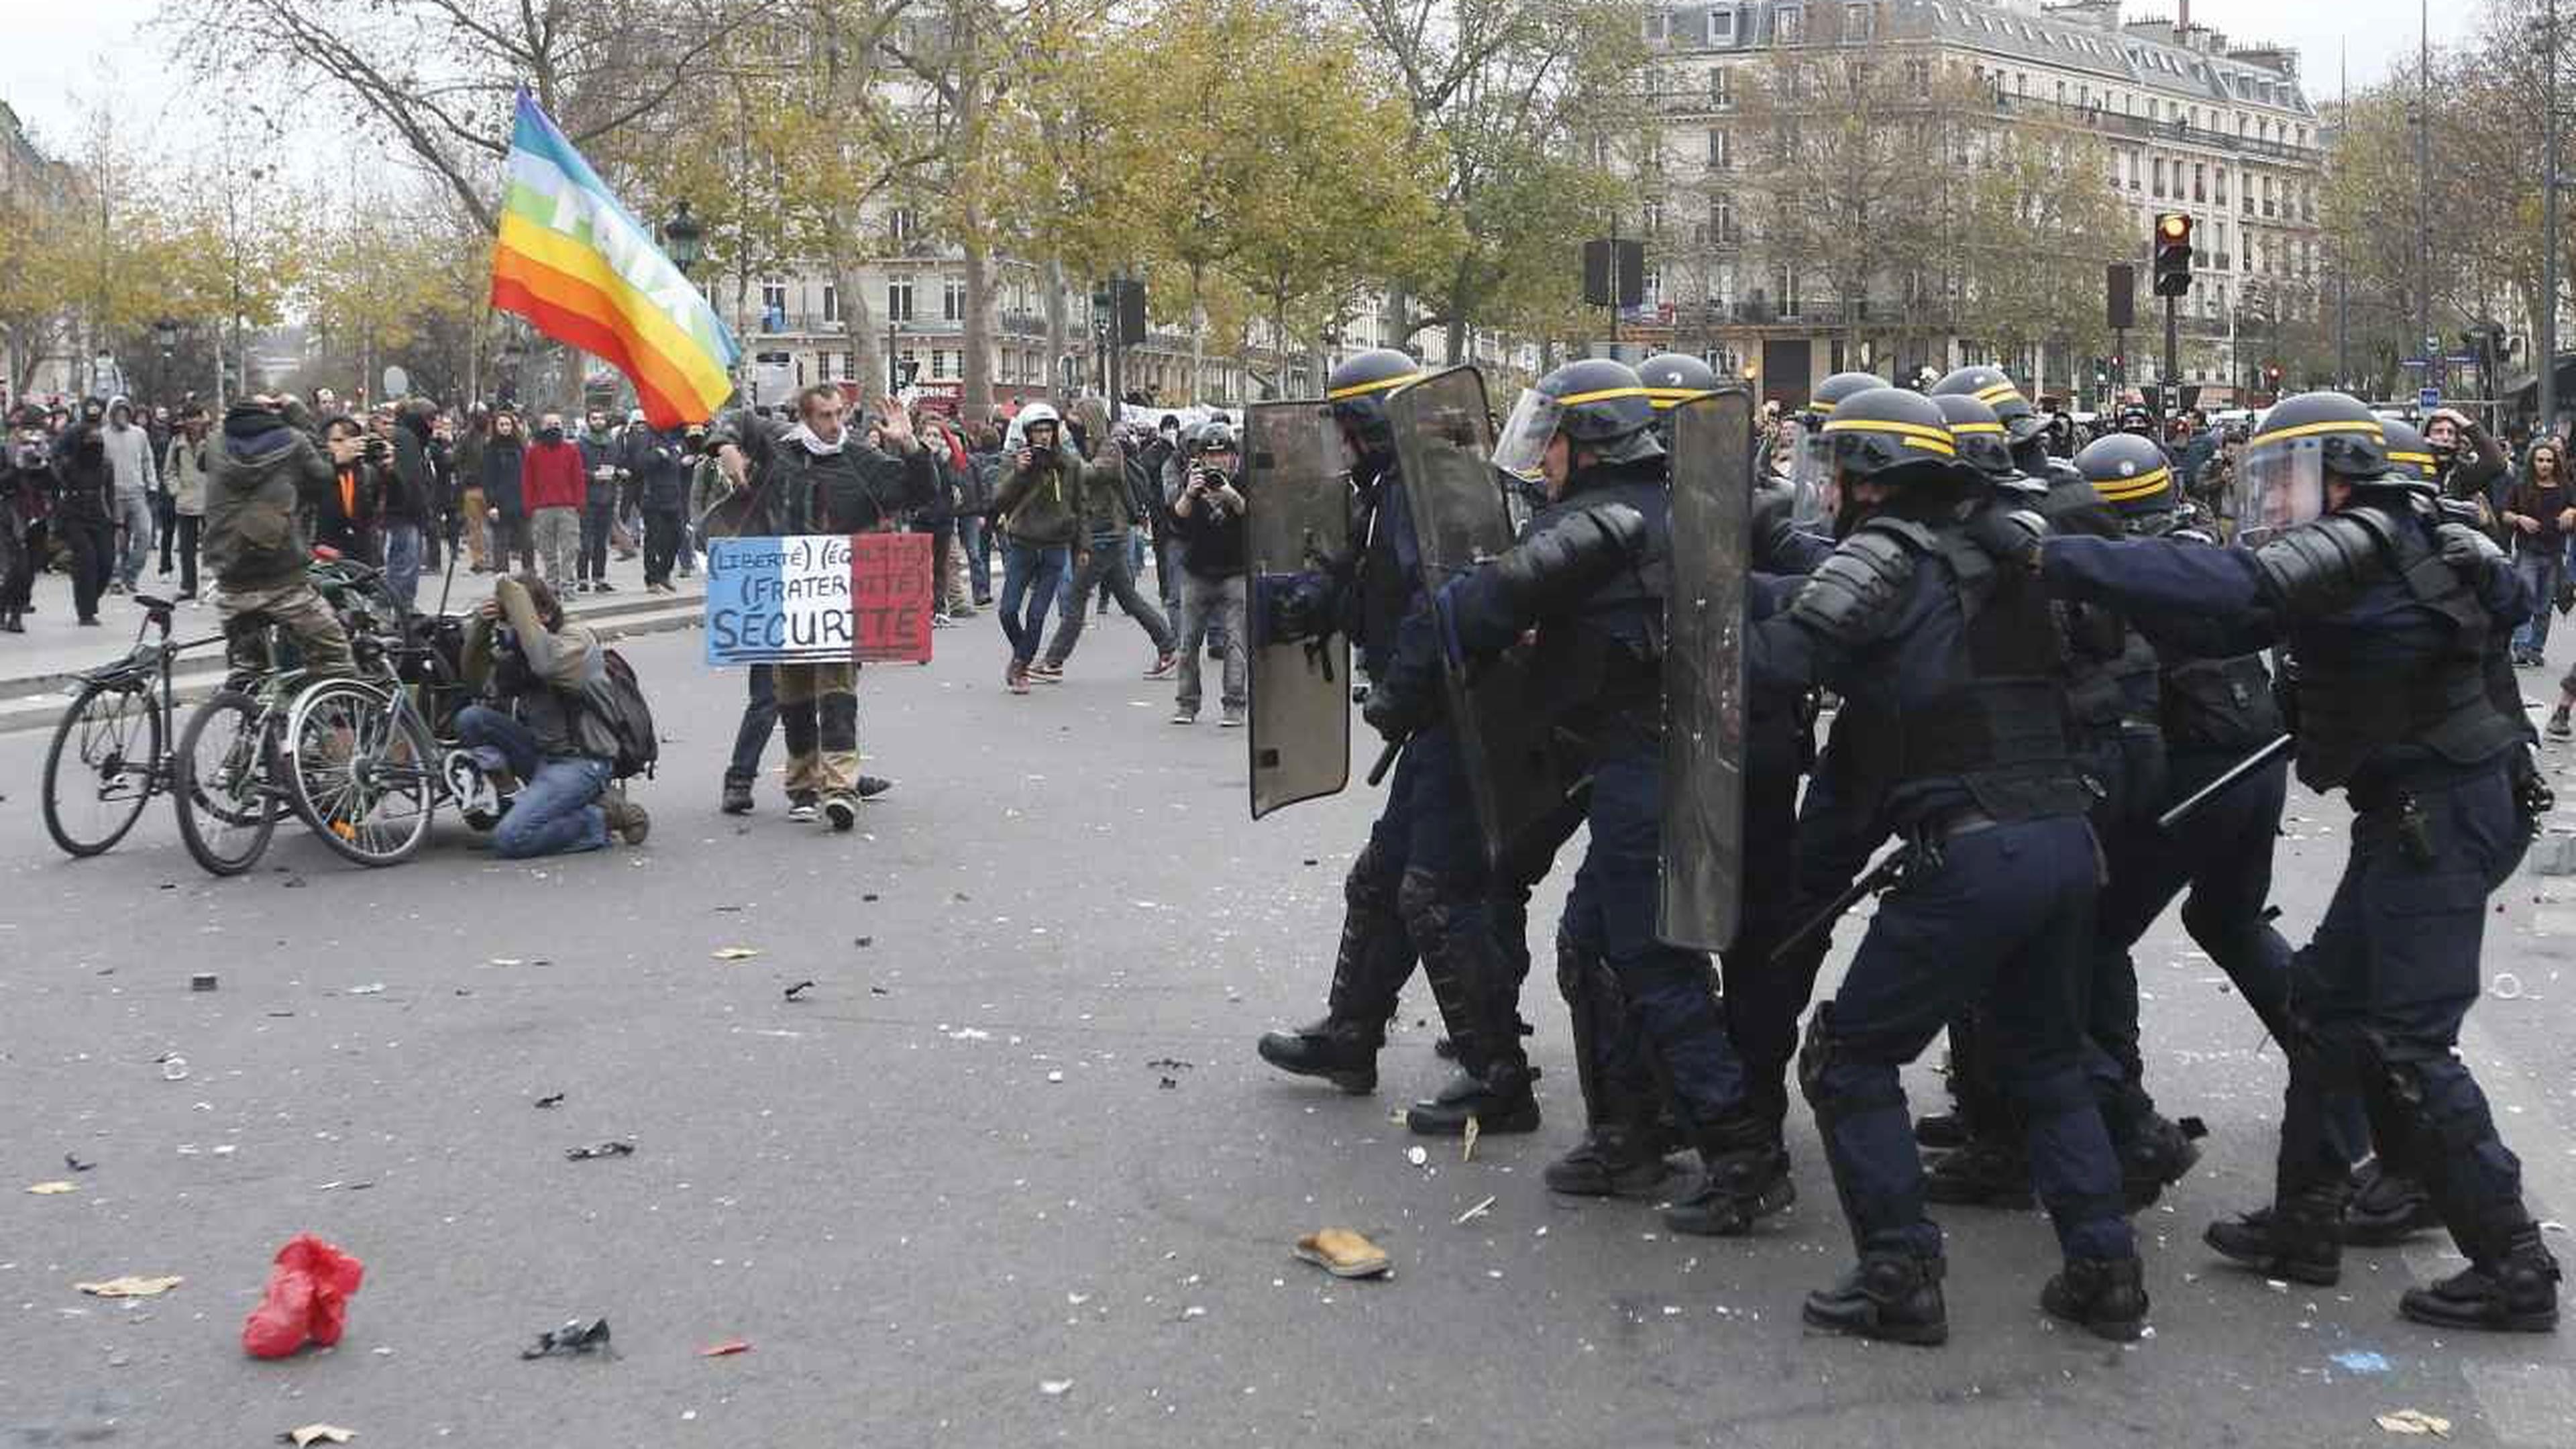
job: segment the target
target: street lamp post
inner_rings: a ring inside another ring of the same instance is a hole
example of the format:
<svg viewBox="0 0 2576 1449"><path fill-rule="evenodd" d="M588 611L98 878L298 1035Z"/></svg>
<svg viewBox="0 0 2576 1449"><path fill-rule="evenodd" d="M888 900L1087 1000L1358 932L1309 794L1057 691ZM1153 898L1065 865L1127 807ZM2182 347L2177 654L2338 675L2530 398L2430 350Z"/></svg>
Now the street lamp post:
<svg viewBox="0 0 2576 1449"><path fill-rule="evenodd" d="M690 203L684 199L677 203L673 216L662 227L662 241L666 254L678 271L685 277L692 272L701 258L704 235L704 228L693 216Z"/></svg>
<svg viewBox="0 0 2576 1449"><path fill-rule="evenodd" d="M518 391L521 381L521 369L527 354L526 348L514 334L505 340L500 349L500 360L503 366L502 399L507 404L515 405L519 402Z"/></svg>
<svg viewBox="0 0 2576 1449"><path fill-rule="evenodd" d="M168 371L179 335L179 324L165 315L153 323L153 336L157 347L158 363L153 381L155 398L165 398Z"/></svg>

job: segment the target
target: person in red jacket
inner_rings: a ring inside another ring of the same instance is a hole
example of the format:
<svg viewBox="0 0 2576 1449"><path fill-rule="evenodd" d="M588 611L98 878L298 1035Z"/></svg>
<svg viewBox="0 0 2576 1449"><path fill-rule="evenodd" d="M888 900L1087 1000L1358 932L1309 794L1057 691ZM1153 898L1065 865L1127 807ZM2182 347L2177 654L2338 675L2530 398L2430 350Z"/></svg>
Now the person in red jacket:
<svg viewBox="0 0 2576 1449"><path fill-rule="evenodd" d="M524 451L521 482L522 503L531 522L536 555L546 581L561 596L569 596L573 589L582 509L586 498L587 472L579 446L566 440L562 414L551 412L542 415L536 438Z"/></svg>

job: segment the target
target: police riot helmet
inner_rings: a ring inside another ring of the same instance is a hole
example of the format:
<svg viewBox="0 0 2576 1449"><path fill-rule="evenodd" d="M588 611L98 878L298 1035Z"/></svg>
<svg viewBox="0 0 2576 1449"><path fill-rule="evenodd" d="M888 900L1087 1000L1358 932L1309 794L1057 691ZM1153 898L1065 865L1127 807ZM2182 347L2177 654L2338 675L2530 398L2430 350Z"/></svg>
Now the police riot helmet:
<svg viewBox="0 0 2576 1449"><path fill-rule="evenodd" d="M1953 480L1959 449L1940 407L1920 393L1888 386L1861 391L1840 400L1819 430L1835 466L1844 479L1908 485Z"/></svg>
<svg viewBox="0 0 2576 1449"><path fill-rule="evenodd" d="M2390 461L2384 421L2357 399L2341 392L2317 391L2288 398L2266 414L2247 443L2237 463L2237 520L2241 538L2250 532L2257 538L2306 522L2324 512L2326 484L2330 478L2357 485L2380 483L2410 485L2413 478L2389 475Z"/></svg>
<svg viewBox="0 0 2576 1449"><path fill-rule="evenodd" d="M2151 440L2131 434L2112 433L2088 445L2075 456L2074 464L2101 499L2125 517L2172 510L2177 496L2170 465L2162 451Z"/></svg>
<svg viewBox="0 0 2576 1449"><path fill-rule="evenodd" d="M1893 385L1886 379L1866 372L1848 371L1830 375L1816 386L1803 413L1807 414L1809 426L1815 427L1831 417L1844 400L1865 391L1888 388Z"/></svg>
<svg viewBox="0 0 2576 1449"><path fill-rule="evenodd" d="M2433 451L2421 432L2410 424L2401 421L2382 419L2382 430L2385 442L2388 476L2412 483L2435 484L2438 467Z"/></svg>
<svg viewBox="0 0 2576 1449"><path fill-rule="evenodd" d="M1721 384L1717 372L1701 358L1680 353L1661 353L1648 358L1635 369L1654 411L1663 412L1691 398L1716 389Z"/></svg>
<svg viewBox="0 0 2576 1449"><path fill-rule="evenodd" d="M1537 477L1548 443L1559 434L1609 464L1659 455L1663 449L1650 432L1656 420L1648 389L1635 369L1609 358L1587 358L1560 367L1523 392L1499 433L1491 456L1494 467L1521 478Z"/></svg>
<svg viewBox="0 0 2576 1449"><path fill-rule="evenodd" d="M2006 427L1991 407L1966 393L1934 393L1930 398L1952 431L1959 458L1992 480L2021 476L2007 438Z"/></svg>
<svg viewBox="0 0 2576 1449"><path fill-rule="evenodd" d="M1929 390L1932 396L1968 396L1990 407L2016 445L2040 436L2047 423L2013 380L1999 367L1981 364L1961 367L1940 378Z"/></svg>
<svg viewBox="0 0 2576 1449"><path fill-rule="evenodd" d="M1356 354L1337 365L1327 377L1324 415L1344 426L1361 455L1381 459L1393 453L1393 436L1384 404L1385 394L1425 375L1419 363L1409 354L1394 348L1376 348Z"/></svg>

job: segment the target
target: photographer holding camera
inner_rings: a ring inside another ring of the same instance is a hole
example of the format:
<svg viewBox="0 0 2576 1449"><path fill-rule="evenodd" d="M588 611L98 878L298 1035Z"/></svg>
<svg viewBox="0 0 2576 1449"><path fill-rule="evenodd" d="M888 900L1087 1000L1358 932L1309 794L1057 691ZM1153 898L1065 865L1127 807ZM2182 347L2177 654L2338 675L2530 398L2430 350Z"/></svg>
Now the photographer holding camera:
<svg viewBox="0 0 2576 1449"><path fill-rule="evenodd" d="M583 727L584 693L605 676L606 660L592 630L566 620L554 592L532 574L501 578L466 627L463 672L493 703L469 705L457 714L458 738L475 753L497 792L513 800L492 834L495 855L513 859L604 848L613 834L630 845L642 845L651 827L648 812L610 790L614 743Z"/></svg>
<svg viewBox="0 0 2576 1449"><path fill-rule="evenodd" d="M1127 449L1134 444L1097 433L1099 454L1078 473L1077 504L1081 528L1076 538L1070 602L1064 610L1042 661L1031 671L1036 677L1060 681L1064 664L1082 637L1094 588L1105 587L1147 635L1156 652L1143 677L1150 679L1169 678L1176 663L1174 635L1165 615L1137 589L1135 537L1143 522L1127 474Z"/></svg>
<svg viewBox="0 0 2576 1449"><path fill-rule="evenodd" d="M1005 572L999 620L1013 649L1004 684L1014 694L1027 694L1038 649L1045 640L1045 620L1064 580L1070 550L1082 526L1077 509L1080 477L1087 463L1063 435L1063 424L1054 409L1040 402L1023 408L1014 424L1021 438L1016 451L1006 449L1007 471L997 489L992 506L1004 534Z"/></svg>
<svg viewBox="0 0 2576 1449"><path fill-rule="evenodd" d="M1222 728L1243 725L1247 699L1245 497L1240 490L1238 445L1231 425L1213 421L1200 432L1198 456L1187 466L1180 489L1172 502L1175 530L1182 543L1182 627L1174 724L1194 724L1201 704L1201 652L1212 626L1223 631Z"/></svg>
<svg viewBox="0 0 2576 1449"><path fill-rule="evenodd" d="M376 532L388 491L387 478L392 462L391 446L385 439L367 434L355 419L339 415L326 421L323 438L334 474L333 484L315 506L314 542L335 549L347 558L380 565Z"/></svg>

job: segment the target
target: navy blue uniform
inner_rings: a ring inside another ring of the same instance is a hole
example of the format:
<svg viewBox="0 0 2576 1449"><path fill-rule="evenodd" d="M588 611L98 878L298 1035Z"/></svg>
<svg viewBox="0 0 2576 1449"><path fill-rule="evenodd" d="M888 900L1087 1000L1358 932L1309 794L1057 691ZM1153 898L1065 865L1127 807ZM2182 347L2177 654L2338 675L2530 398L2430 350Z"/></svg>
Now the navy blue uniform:
<svg viewBox="0 0 2576 1449"><path fill-rule="evenodd" d="M1385 804L1345 882L1346 911L1325 1021L1298 1032L1264 1038L1263 1055L1293 1070L1319 1070L1356 1091L1374 1087L1374 1067L1356 1060L1382 1044L1384 1028L1416 963L1423 964L1451 1038L1473 1071L1495 1053L1519 1059L1518 1037L1494 1019L1509 1020L1509 1005L1491 998L1510 974L1496 946L1485 856L1458 742L1433 691L1424 706L1428 723L1412 736L1394 770ZM1421 603L1421 560L1403 483L1390 460L1376 476L1363 476L1354 495L1353 535L1359 549L1348 567L1261 582L1259 637L1280 638L1331 629L1352 636L1366 671L1382 682L1394 667L1398 628ZM1318 1046L1337 1032L1343 1044L1335 1049Z"/></svg>
<svg viewBox="0 0 2576 1449"><path fill-rule="evenodd" d="M1598 1070L1612 1091L1631 1102L1653 1098L1637 1090L1636 1073L1649 1067L1708 1165L1693 1231L1736 1231L1786 1202L1786 1181L1773 1170L1765 1125L1747 1109L1744 1074L1717 1003L1708 956L1666 944L1655 933L1662 881L1661 830L1664 805L1661 654L1671 524L1663 460L1659 456L1583 470L1568 480L1562 499L1534 515L1523 543L1507 556L1444 589L1425 628L1408 634L1409 645L1434 632L1455 657L1469 661L1500 655L1534 627L1538 638L1531 673L1563 687L1552 720L1558 739L1578 753L1590 784L1582 803L1589 838L1559 922L1559 980L1571 1000L1588 991L1613 1012L1593 1013ZM1595 521L1608 517L1628 533L1623 550L1600 549L1578 584L1573 569L1536 564L1555 540L1578 536L1599 542ZM1417 690L1430 670L1420 659L1437 651L1407 647L1386 687Z"/></svg>
<svg viewBox="0 0 2576 1449"><path fill-rule="evenodd" d="M2355 492L2377 504L2330 515L2251 553L2151 541L2050 540L2044 564L2052 588L2139 609L2205 617L2237 632L2239 646L2280 639L2295 652L2299 775L2313 789L2343 788L2355 812L2346 870L2312 939L2290 962L2287 1002L2289 1074L2271 1225L2313 1230L2322 1245L2296 1256L2313 1281L2333 1281L2331 1234L2343 1211L2357 1143L2342 1104L2358 1097L2385 1157L2424 1180L2437 1210L2474 1266L2500 1263L2525 1237L2539 1251L2521 1202L2519 1162L2498 1138L2484 1094L2454 1050L2460 1025L2480 990L2479 957L2486 897L2517 866L2529 837L2515 789L2528 731L2507 667L2499 680L2492 641L2531 607L2509 570L2490 569L2466 583L2437 554L2436 519L2386 488Z"/></svg>
<svg viewBox="0 0 2576 1449"><path fill-rule="evenodd" d="M1917 850L1913 873L1884 899L1834 1000L1817 1012L1799 1068L1860 1254L1937 1260L1942 1235L1923 1210L1923 1176L1899 1075L1964 1004L1990 998L2004 1039L2000 1074L2024 1124L2034 1180L2070 1260L2125 1260L2135 1257L2110 1147L2082 1073L2074 967L2092 934L2097 854L2083 810L2090 801L2066 740L2056 624L2035 586L1987 558L1960 524L1886 521L1864 525L1786 610L1748 630L1748 677L1774 689L1829 684L1845 699L1819 780L1830 780L1832 830L1814 843L1839 868L1859 842L1893 830Z"/></svg>

